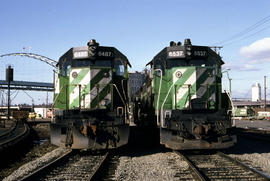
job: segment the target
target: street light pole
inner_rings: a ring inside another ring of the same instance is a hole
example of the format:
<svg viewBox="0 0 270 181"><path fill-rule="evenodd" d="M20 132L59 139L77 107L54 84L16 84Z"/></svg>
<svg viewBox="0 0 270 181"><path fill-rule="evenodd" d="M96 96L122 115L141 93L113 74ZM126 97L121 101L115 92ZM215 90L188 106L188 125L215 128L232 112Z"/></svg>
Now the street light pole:
<svg viewBox="0 0 270 181"><path fill-rule="evenodd" d="M231 80L232 80L229 76L228 70L229 72L230 70L231 69L226 69L221 73L226 73L229 83L229 93L231 97Z"/></svg>
<svg viewBox="0 0 270 181"><path fill-rule="evenodd" d="M229 93L231 97L231 80L233 79L229 78L229 84L230 88L229 86Z"/></svg>

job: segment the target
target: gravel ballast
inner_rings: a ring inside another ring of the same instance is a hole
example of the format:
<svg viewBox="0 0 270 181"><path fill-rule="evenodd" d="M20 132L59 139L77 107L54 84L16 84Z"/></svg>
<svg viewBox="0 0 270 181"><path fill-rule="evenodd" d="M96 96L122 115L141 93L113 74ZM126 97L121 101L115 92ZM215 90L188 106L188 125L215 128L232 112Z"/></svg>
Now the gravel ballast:
<svg viewBox="0 0 270 181"><path fill-rule="evenodd" d="M269 142L265 141L256 140L238 136L237 144L233 147L229 149L226 150L226 154L237 159L242 162L246 163L249 166L258 170L262 170L265 173L270 176L270 147Z"/></svg>
<svg viewBox="0 0 270 181"><path fill-rule="evenodd" d="M177 169L172 168L176 167L180 169L188 169L188 164L180 158L177 154L170 152L166 152L164 153L156 153L148 155L135 156L135 157L124 156L120 157L119 164L115 173L115 180L131 181L138 180L138 181L145 180L151 181L178 180L180 179L175 177L177 173ZM175 164L171 164L171 160L175 160Z"/></svg>
<svg viewBox="0 0 270 181"><path fill-rule="evenodd" d="M15 171L10 175L2 180L5 181L9 181L18 180L22 178L22 177L31 173L40 168L46 164L59 157L68 151L70 150L63 148L58 148L48 153L37 159L27 163L22 166Z"/></svg>
<svg viewBox="0 0 270 181"><path fill-rule="evenodd" d="M270 175L270 153L255 153L251 154L246 154L240 155L230 154L229 156L233 157L242 162L243 162L251 167L256 169L262 171L268 175Z"/></svg>

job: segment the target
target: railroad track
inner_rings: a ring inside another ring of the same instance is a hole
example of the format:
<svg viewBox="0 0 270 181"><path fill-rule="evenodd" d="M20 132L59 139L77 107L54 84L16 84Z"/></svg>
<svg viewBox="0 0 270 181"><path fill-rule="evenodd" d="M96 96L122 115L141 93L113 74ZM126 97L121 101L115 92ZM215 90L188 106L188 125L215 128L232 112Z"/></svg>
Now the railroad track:
<svg viewBox="0 0 270 181"><path fill-rule="evenodd" d="M225 153L218 152L214 154L187 154L175 151L175 153L182 157L188 164L189 170L182 173L180 169L178 176L184 175L186 180L199 180L203 181L214 180L270 180L270 177L266 175L259 171L249 167L245 164L234 159L224 154Z"/></svg>
<svg viewBox="0 0 270 181"><path fill-rule="evenodd" d="M83 152L70 151L65 154L56 160L53 161L45 165L44 166L33 173L24 177L24 178L20 180L78 180L95 180L97 177L97 175L102 168L103 165L108 156L108 152L99 154L91 154L88 152Z"/></svg>
<svg viewBox="0 0 270 181"><path fill-rule="evenodd" d="M17 143L23 139L30 133L30 129L29 129L28 125L27 125L23 123L17 123L12 129L5 133L1 135L0 136L0 151L4 149Z"/></svg>

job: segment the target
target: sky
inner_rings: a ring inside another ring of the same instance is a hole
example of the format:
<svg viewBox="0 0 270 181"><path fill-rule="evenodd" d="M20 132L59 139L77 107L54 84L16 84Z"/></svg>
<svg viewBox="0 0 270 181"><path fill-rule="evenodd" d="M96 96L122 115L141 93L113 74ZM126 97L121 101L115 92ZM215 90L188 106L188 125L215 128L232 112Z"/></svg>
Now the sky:
<svg viewBox="0 0 270 181"><path fill-rule="evenodd" d="M85 46L90 39L95 39L103 46L114 46L127 56L132 65L131 70L141 71L150 60L171 41L183 42L185 38L190 38L193 45L224 46L219 52L225 62L224 69L229 69L229 75L232 80L232 98L250 98L251 87L255 82L259 82L263 88L264 76L267 76L267 85L270 85L270 31L270 14L269 10L270 0L218 0L191 0L187 1L181 0L138 0L134 1L122 0L101 0L97 1L89 0L45 0L41 1L31 0L1 0L0 5L0 54L19 52L29 52L39 54L57 60L63 54L72 47ZM9 64L15 69L15 80L53 82L53 69L48 65L33 59L17 57L5 57L0 59L0 79L5 79L5 69ZM46 93L36 92L30 92L31 98L22 91L13 91L13 103L22 103L27 102L46 103ZM223 88L228 90L228 76L224 75ZM52 93L49 93L49 102L52 102ZM3 93L1 90L0 100Z"/></svg>

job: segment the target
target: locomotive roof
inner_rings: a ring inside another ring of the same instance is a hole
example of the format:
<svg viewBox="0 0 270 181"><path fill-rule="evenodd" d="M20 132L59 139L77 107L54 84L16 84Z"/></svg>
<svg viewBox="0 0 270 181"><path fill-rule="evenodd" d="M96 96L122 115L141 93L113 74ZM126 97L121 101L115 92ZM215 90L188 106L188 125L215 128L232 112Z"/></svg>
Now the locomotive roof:
<svg viewBox="0 0 270 181"><path fill-rule="evenodd" d="M187 53L187 46L183 45L182 47L181 45L179 46L175 45L175 46L166 47L162 50L149 62L145 65L153 64L156 60L161 61L159 60L165 61L168 59L177 59L181 60L196 59L202 59L209 60L209 57L214 58L212 59L216 60L216 63L220 65L224 64L224 63L219 55L209 47L205 46L202 46L190 45L191 49L191 54L188 58Z"/></svg>
<svg viewBox="0 0 270 181"><path fill-rule="evenodd" d="M74 59L72 60L81 59L89 59L89 58L97 60L102 59L121 60L125 62L131 67L131 65L129 61L126 56L119 51L119 50L114 47L102 46L98 46L96 50L96 52L94 56L91 56L89 52L89 47L87 46L83 46L81 47L74 47L68 50L65 54L60 57L57 65L62 63L61 62L65 59Z"/></svg>

